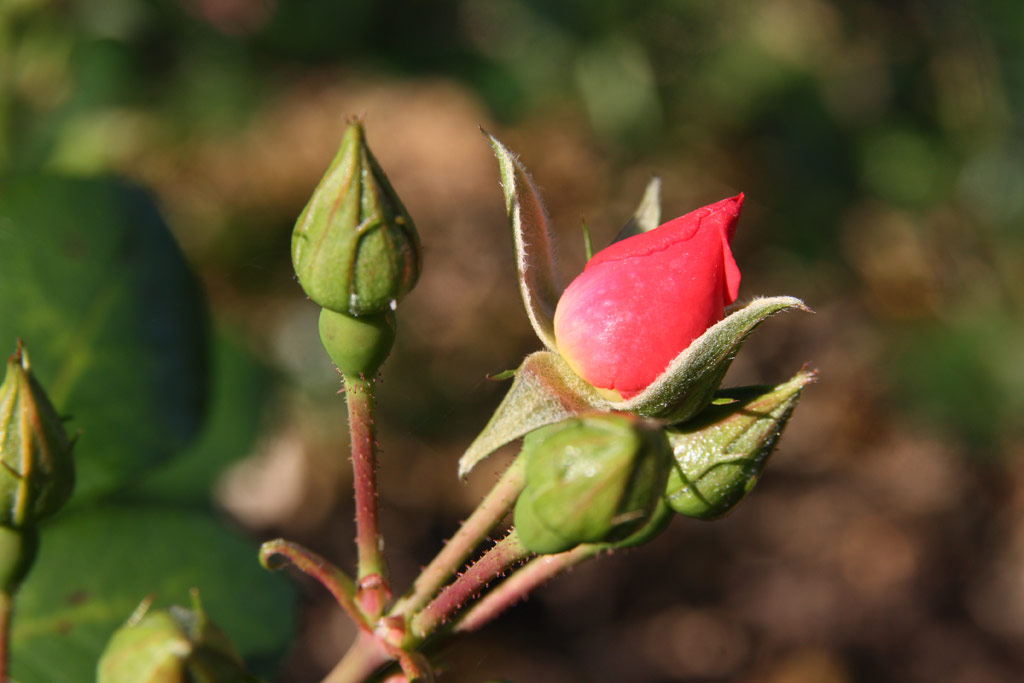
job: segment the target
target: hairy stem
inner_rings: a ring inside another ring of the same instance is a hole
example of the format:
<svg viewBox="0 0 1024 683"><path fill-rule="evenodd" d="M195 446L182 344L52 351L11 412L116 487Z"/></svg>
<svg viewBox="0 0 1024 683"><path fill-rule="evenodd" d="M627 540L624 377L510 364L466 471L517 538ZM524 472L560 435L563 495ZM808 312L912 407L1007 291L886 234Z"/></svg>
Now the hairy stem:
<svg viewBox="0 0 1024 683"><path fill-rule="evenodd" d="M382 553L382 540L379 528L376 474L376 431L374 419L374 407L373 380L345 374L344 379L348 408L354 481L355 512L359 591L357 597L364 611L374 617L381 615L384 604L390 597L386 566Z"/></svg>
<svg viewBox="0 0 1024 683"><path fill-rule="evenodd" d="M359 635L345 655L324 679L321 683L363 683L379 668L393 659L382 644L371 635L361 631Z"/></svg>
<svg viewBox="0 0 1024 683"><path fill-rule="evenodd" d="M372 630L355 601L356 592L354 582L343 572L321 556L297 544L279 538L262 544L260 549L259 558L262 565L269 569L276 569L274 557L279 556L286 558L298 569L317 581L331 593L339 604L359 627L367 632Z"/></svg>
<svg viewBox="0 0 1024 683"><path fill-rule="evenodd" d="M514 528L505 537L486 552L421 611L413 617L410 623L411 635L417 639L422 639L430 635L440 626L452 618L471 599L482 591L487 585L530 556L531 552L523 546L516 532Z"/></svg>
<svg viewBox="0 0 1024 683"><path fill-rule="evenodd" d="M539 556L520 568L468 610L456 623L453 629L455 633L474 631L491 621L516 603L524 599L536 588L578 564L600 553L606 547L600 544L582 544L571 550L556 554Z"/></svg>
<svg viewBox="0 0 1024 683"><path fill-rule="evenodd" d="M392 609L391 614L412 613L422 608L461 567L472 553L510 511L523 488L525 480L523 460L518 457L509 467L492 489L439 553L417 577L410 592L398 601Z"/></svg>

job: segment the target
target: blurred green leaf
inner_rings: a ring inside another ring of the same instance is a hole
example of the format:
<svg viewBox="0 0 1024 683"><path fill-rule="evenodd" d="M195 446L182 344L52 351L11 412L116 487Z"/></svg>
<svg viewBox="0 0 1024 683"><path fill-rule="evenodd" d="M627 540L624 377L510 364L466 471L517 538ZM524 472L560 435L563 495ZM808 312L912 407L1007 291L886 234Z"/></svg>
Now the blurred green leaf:
<svg viewBox="0 0 1024 683"><path fill-rule="evenodd" d="M16 336L24 339L32 355L33 368L61 414L70 417L69 432L82 432L76 451L77 499L111 491L182 448L199 429L206 398L206 323L199 286L151 199L138 189L113 179L86 180L33 176L0 182L0 346L13 350Z"/></svg>
<svg viewBox="0 0 1024 683"><path fill-rule="evenodd" d="M266 673L289 641L294 624L294 592L285 576L268 573L258 565L256 548L205 514L159 507L124 505L82 510L47 528L38 561L19 594L12 641L14 679L24 683L79 683L93 679L97 661L109 638L147 594L156 596L156 608L187 603L189 589L199 587L207 613L231 638L255 672Z"/></svg>
<svg viewBox="0 0 1024 683"><path fill-rule="evenodd" d="M146 478L126 491L125 495L134 500L157 501L201 505L208 503L212 487L221 471L231 463L250 453L254 441L261 432L274 380L271 370L242 347L220 335L214 344L210 411L203 430L194 443L161 467L149 473Z"/></svg>

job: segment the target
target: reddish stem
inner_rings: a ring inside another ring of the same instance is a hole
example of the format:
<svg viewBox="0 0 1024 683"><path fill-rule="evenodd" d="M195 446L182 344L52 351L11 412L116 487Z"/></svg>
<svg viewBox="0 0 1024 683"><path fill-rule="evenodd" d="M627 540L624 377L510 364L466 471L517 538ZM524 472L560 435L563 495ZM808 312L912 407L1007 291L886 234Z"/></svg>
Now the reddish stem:
<svg viewBox="0 0 1024 683"><path fill-rule="evenodd" d="M605 547L599 544L584 544L565 552L537 557L515 572L462 615L455 625L453 631L458 633L476 630L494 619L516 603L524 599L539 586L561 574L572 567L597 554Z"/></svg>
<svg viewBox="0 0 1024 683"><path fill-rule="evenodd" d="M372 634L372 628L355 602L356 590L352 579L324 558L300 545L280 539L275 539L261 544L259 558L262 565L269 569L277 569L280 565L273 562L273 556L283 556L298 569L317 581L329 591L362 631Z"/></svg>
<svg viewBox="0 0 1024 683"><path fill-rule="evenodd" d="M359 589L356 597L364 611L375 618L383 612L384 605L390 598L385 561L382 554L382 540L379 528L376 471L376 431L374 419L373 381L346 374L344 378L348 408L354 481L355 515Z"/></svg>
<svg viewBox="0 0 1024 683"><path fill-rule="evenodd" d="M389 613L397 615L413 613L423 607L442 587L449 578L463 566L470 555L510 511L523 488L525 480L523 460L518 457L508 468L492 489L437 555L416 579L409 594L397 601Z"/></svg>
<svg viewBox="0 0 1024 683"><path fill-rule="evenodd" d="M486 552L463 574L450 584L420 612L413 617L410 623L411 636L422 640L450 619L471 599L489 584L508 570L526 559L531 553L524 547L514 529Z"/></svg>

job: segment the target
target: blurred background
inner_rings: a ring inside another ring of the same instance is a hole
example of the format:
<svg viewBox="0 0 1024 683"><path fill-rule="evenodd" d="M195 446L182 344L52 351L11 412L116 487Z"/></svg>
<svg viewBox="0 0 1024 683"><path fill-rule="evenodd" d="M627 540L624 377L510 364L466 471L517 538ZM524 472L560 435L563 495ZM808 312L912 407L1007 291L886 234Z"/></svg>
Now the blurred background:
<svg viewBox="0 0 1024 683"><path fill-rule="evenodd" d="M525 683L716 681L791 683L874 681L1010 682L1024 679L1024 489L1024 3L1008 0L961 2L800 0L721 1L366 0L0 0L0 164L8 171L44 170L76 176L119 175L150 189L206 291L215 335L230 348L236 372L259 377L214 396L217 406L259 400L259 419L229 426L252 436L247 446L219 453L215 505L258 540L285 535L350 568L354 560L344 407L335 375L316 337L316 310L295 282L289 258L290 227L334 153L348 115L364 115L369 142L417 224L424 246L423 279L399 309L400 338L379 387L383 525L396 585L405 586L489 487L510 453L495 456L463 483L455 475L456 460L498 403L507 385L486 380L539 347L520 306L496 163L477 127L484 126L518 152L542 189L554 224L566 283L583 265L582 220L602 247L627 219L651 175L662 177L666 219L742 190L748 198L733 248L743 273L742 301L757 295L797 295L817 311L774 318L757 331L731 369L726 384L775 383L809 362L819 369L758 489L729 517L712 523L679 519L651 545L581 566L479 633L440 652L445 681L472 683L498 677ZM277 680L317 681L344 651L354 632L323 590L295 576L303 594L299 626Z"/></svg>

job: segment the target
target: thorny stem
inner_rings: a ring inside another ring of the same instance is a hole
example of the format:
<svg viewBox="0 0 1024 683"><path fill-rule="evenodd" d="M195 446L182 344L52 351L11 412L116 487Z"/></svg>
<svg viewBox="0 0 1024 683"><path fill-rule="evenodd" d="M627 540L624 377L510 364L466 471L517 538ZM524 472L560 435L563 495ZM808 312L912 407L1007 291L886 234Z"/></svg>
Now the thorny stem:
<svg viewBox="0 0 1024 683"><path fill-rule="evenodd" d="M516 571L499 585L488 593L459 618L452 630L456 633L474 631L491 621L519 601L524 599L536 588L578 564L600 553L606 546L599 544L584 544L562 553L541 556L532 560Z"/></svg>
<svg viewBox="0 0 1024 683"><path fill-rule="evenodd" d="M290 561L296 568L317 581L327 589L360 629L367 632L372 631L371 627L355 602L356 590L353 581L343 572L321 556L297 544L280 539L275 539L261 544L259 558L262 565L269 569L276 569L273 557L279 555Z"/></svg>
<svg viewBox="0 0 1024 683"><path fill-rule="evenodd" d="M470 555L511 510L525 483L523 458L516 458L492 489L439 553L417 577L410 592L398 601L391 610L391 614L410 614L422 608L463 565Z"/></svg>
<svg viewBox="0 0 1024 683"><path fill-rule="evenodd" d="M421 611L413 617L410 623L411 636L416 639L423 639L454 616L467 602L493 581L530 556L531 552L523 546L514 528L505 537L486 552Z"/></svg>
<svg viewBox="0 0 1024 683"><path fill-rule="evenodd" d="M0 591L0 682L8 682L9 645L11 618L13 606L13 596L7 590Z"/></svg>
<svg viewBox="0 0 1024 683"><path fill-rule="evenodd" d="M375 618L382 613L384 605L390 598L386 566L382 553L383 543L379 529L376 472L376 431L374 419L374 407L373 380L346 374L344 380L348 408L354 481L356 534L359 590L356 595L363 611Z"/></svg>

